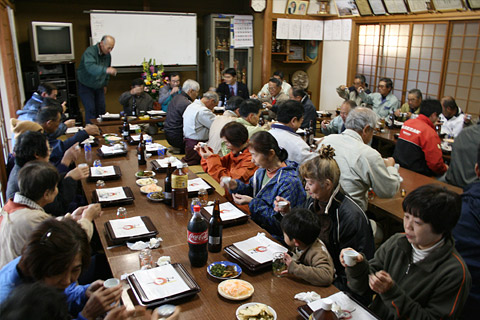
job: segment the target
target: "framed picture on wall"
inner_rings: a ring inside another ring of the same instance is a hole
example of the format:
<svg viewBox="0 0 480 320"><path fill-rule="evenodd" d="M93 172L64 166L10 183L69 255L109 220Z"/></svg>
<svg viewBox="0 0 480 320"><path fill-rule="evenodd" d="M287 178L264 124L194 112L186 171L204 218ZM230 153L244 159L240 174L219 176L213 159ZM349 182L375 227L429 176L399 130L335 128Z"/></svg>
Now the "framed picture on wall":
<svg viewBox="0 0 480 320"><path fill-rule="evenodd" d="M374 15L384 15L386 14L386 10L382 1L383 0L368 0L369 3Z"/></svg>
<svg viewBox="0 0 480 320"><path fill-rule="evenodd" d="M347 16L358 16L359 14L355 1L351 0L335 0L335 5L337 9L338 16L342 17Z"/></svg>
<svg viewBox="0 0 480 320"><path fill-rule="evenodd" d="M304 59L304 47L297 45L291 45L290 48L290 52L288 56L288 60L291 61L296 60L303 61Z"/></svg>
<svg viewBox="0 0 480 320"><path fill-rule="evenodd" d="M317 61L318 57L318 49L319 41L315 40L308 40L306 44L306 46L305 59L314 63Z"/></svg>
<svg viewBox="0 0 480 320"><path fill-rule="evenodd" d="M467 0L468 6L472 9L480 9L480 0Z"/></svg>
<svg viewBox="0 0 480 320"><path fill-rule="evenodd" d="M307 13L309 2L310 1L297 1L298 3L298 9L296 14L301 15L306 15Z"/></svg>
<svg viewBox="0 0 480 320"><path fill-rule="evenodd" d="M369 16L373 15L373 13L368 2L368 0L355 0L356 5L360 15L363 16Z"/></svg>
<svg viewBox="0 0 480 320"><path fill-rule="evenodd" d="M429 4L427 4L428 0L407 0L408 5L410 12L415 13L419 13L428 12L429 10Z"/></svg>
<svg viewBox="0 0 480 320"><path fill-rule="evenodd" d="M442 0L440 1L436 0L432 0L434 6L436 11L444 12L447 11L453 11L462 10L464 9L463 5L462 0Z"/></svg>
<svg viewBox="0 0 480 320"><path fill-rule="evenodd" d="M387 10L389 14L404 14L408 13L408 10L406 5L404 1L402 0L384 0L384 3Z"/></svg>
<svg viewBox="0 0 480 320"><path fill-rule="evenodd" d="M286 10L285 8L285 13L290 14L297 14L297 12L299 4L300 1L296 0L288 0Z"/></svg>

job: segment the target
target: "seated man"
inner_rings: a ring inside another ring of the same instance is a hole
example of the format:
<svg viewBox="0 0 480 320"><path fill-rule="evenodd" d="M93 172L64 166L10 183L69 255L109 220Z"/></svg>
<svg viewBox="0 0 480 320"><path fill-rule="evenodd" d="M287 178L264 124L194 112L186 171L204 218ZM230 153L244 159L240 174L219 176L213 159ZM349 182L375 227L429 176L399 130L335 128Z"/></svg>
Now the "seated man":
<svg viewBox="0 0 480 320"><path fill-rule="evenodd" d="M335 134L342 133L345 129L345 122L347 117L351 110L356 107L355 102L351 100L347 100L342 103L340 110L340 115L336 117L331 121L323 120L321 124L321 130L324 135Z"/></svg>
<svg viewBox="0 0 480 320"><path fill-rule="evenodd" d="M274 72L273 77L274 78L276 78L280 80L282 84L282 92L289 96L291 88L291 86L284 78L284 74L282 71L278 70ZM258 93L258 97L262 98L267 96L269 93L268 87L268 83L266 83Z"/></svg>
<svg viewBox="0 0 480 320"><path fill-rule="evenodd" d="M422 100L420 114L416 119L407 120L402 127L393 155L396 161L403 167L419 173L430 176L440 176L445 173L448 167L443 160L441 146L440 148L441 141L437 133L434 128L434 124L437 120L442 108L438 100L427 99L429 100Z"/></svg>
<svg viewBox="0 0 480 320"><path fill-rule="evenodd" d="M349 113L345 123L346 130L343 133L326 136L320 143L319 148L323 145L331 145L335 150L335 154L334 158L337 162L341 172L340 180L340 184L343 190L366 212L368 205L367 192L370 187L381 198L391 198L396 194L400 186L400 177L397 170L394 166L395 162L393 158L383 159L379 152L368 145L373 137L377 116L372 110L367 108L357 107Z"/></svg>
<svg viewBox="0 0 480 320"><path fill-rule="evenodd" d="M465 261L473 279L471 291L460 319L473 319L478 315L478 311L480 307L480 255L478 250L480 243L480 226L478 222L480 219L480 194L480 167L480 144L477 143L476 154L476 162L474 169L477 176L477 181L473 182L465 188L462 197L462 209L460 218L453 232L455 240L455 247Z"/></svg>
<svg viewBox="0 0 480 320"><path fill-rule="evenodd" d="M199 83L194 80L187 79L183 84L181 93L175 96L170 102L164 124L164 129L167 142L173 147L178 149L175 152L184 154L185 148L183 134L183 114L186 108L197 98L200 88Z"/></svg>
<svg viewBox="0 0 480 320"><path fill-rule="evenodd" d="M123 93L119 96L119 101L123 108L126 115L139 115L141 111L146 112L153 109L153 104L154 102L150 95L144 91L144 82L142 78L137 78L132 81L132 85L130 90Z"/></svg>
<svg viewBox="0 0 480 320"><path fill-rule="evenodd" d="M209 135L208 146L212 149L214 154L217 154L221 157L229 153L230 151L226 146L220 136L222 129L227 123L238 120L239 114L239 109L240 105L244 100L243 98L236 96L229 98L225 107L225 112L220 116L216 116L211 126L209 131Z"/></svg>
<svg viewBox="0 0 480 320"><path fill-rule="evenodd" d="M479 179L474 169L477 157L477 147L480 143L480 122L476 125L463 129L457 137L456 137L452 146L452 150L449 168L448 169L445 178L448 183L463 188Z"/></svg>
<svg viewBox="0 0 480 320"><path fill-rule="evenodd" d="M441 133L456 138L461 131L462 131L463 127L468 125L471 123L465 123L466 120L462 111L456 103L454 98L450 96L442 97L441 103L442 107L442 112L439 116L439 119L442 123L441 129Z"/></svg>
<svg viewBox="0 0 480 320"><path fill-rule="evenodd" d="M381 319L457 319L467 298L471 283L471 277L461 256L455 249L454 240L451 233L460 215L461 200L459 195L436 184L421 186L408 194L402 203L404 214L403 225L406 233L398 233L385 242L375 253L374 258L368 261L362 254L356 255L353 266L346 266L344 258L345 251L351 248L342 249L340 259L346 268L348 285L353 292L362 295L369 295L372 289L376 295L368 307Z"/></svg>
<svg viewBox="0 0 480 320"><path fill-rule="evenodd" d="M237 81L237 76L236 72L234 68L227 68L222 72L224 82L221 83L216 90L222 105L225 105L228 99L233 96L239 96L245 99L249 99L249 92L246 84Z"/></svg>
<svg viewBox="0 0 480 320"><path fill-rule="evenodd" d="M413 89L408 92L408 97L407 102L402 105L400 109L395 110L395 116L400 118L401 114L406 114L406 119L415 118L417 117L420 112L420 105L422 101L422 94L420 90L418 89Z"/></svg>
<svg viewBox="0 0 480 320"><path fill-rule="evenodd" d="M261 113L261 104L258 100L254 99L248 99L240 104L239 111L240 117L236 121L244 125L247 129L249 138L255 133L261 131L266 131L258 125Z"/></svg>
<svg viewBox="0 0 480 320"><path fill-rule="evenodd" d="M268 132L277 140L279 146L288 151L288 156L287 160L294 161L298 164L302 164L306 160L312 158L318 154L310 152L310 148L307 144L296 132L299 128L303 120L303 116L304 108L300 102L292 100L287 101L282 103L281 107L278 109L277 118L278 123L272 124L271 128Z"/></svg>
<svg viewBox="0 0 480 320"><path fill-rule="evenodd" d="M182 159L189 165L196 165L200 164L201 157L198 154L194 148L199 142L204 142L208 141L209 131L210 127L215 119L215 115L212 111L218 102L218 95L212 91L207 91L201 99L195 101L187 107L183 115L183 132L185 139L185 150L186 156Z"/></svg>
<svg viewBox="0 0 480 320"><path fill-rule="evenodd" d="M275 78L270 78L268 85L269 94L264 97L259 98L259 101L263 102L263 105L272 112L276 114L278 107L279 103L285 101L289 100L289 95L282 92L282 83L279 79ZM270 117L274 118L275 115L270 113Z"/></svg>
<svg viewBox="0 0 480 320"><path fill-rule="evenodd" d="M295 100L301 102L304 108L303 121L300 128L304 129L309 127L311 122L316 133L317 112L315 107L313 103L306 92L302 89L296 88L291 88L289 92L289 96L291 100Z"/></svg>
<svg viewBox="0 0 480 320"><path fill-rule="evenodd" d="M359 95L362 100L368 105L372 105L372 110L376 113L378 117L384 119L388 117L390 113L394 113L398 109L400 108L400 103L396 96L393 93L393 81L389 78L381 78L379 82L378 88L378 92L367 94L363 88L359 89L360 93Z"/></svg>
<svg viewBox="0 0 480 320"><path fill-rule="evenodd" d="M9 177L6 191L7 199L12 199L20 189L18 181L18 173L24 165L35 160L40 160L45 162L49 162L49 146L46 138L41 132L27 131L20 135L14 149L15 155L15 165L12 170ZM61 177L58 187L59 192L54 201L44 207L51 214L57 216L63 215L69 210L69 206L76 196L77 186L78 181L89 176L89 168L76 168L70 171L68 168L77 158L80 151L76 149L74 145L66 151L59 166Z"/></svg>
<svg viewBox="0 0 480 320"><path fill-rule="evenodd" d="M44 161L35 160L28 163L20 170L18 176L19 192L15 193L14 198L9 200L1 211L7 213L0 222L0 268L14 259L21 255L22 249L33 230L43 221L51 217L43 208L48 204L54 201L58 192L57 185L60 177L56 169L50 164ZM82 207L74 211L73 215L68 214L67 216L79 221L90 239L93 233L93 226L92 221L100 215L101 211L100 204L93 204L88 207Z"/></svg>
<svg viewBox="0 0 480 320"><path fill-rule="evenodd" d="M172 99L181 92L180 81L180 77L179 73L175 72L171 72L173 73L170 73L170 77L169 82L162 87L160 88L158 101L162 106L162 110L166 112L168 110L168 106Z"/></svg>
<svg viewBox="0 0 480 320"><path fill-rule="evenodd" d="M366 79L364 75L360 74L356 74L354 79L353 86L349 87L345 85L339 86L336 90L338 95L346 101L350 100L355 102L355 106L361 106L366 107L366 103L362 99L360 96L360 90L364 90L366 94L370 94L371 92L367 87L366 83Z"/></svg>
<svg viewBox="0 0 480 320"><path fill-rule="evenodd" d="M50 162L56 166L58 166L66 151L76 143L81 143L91 135L95 136L100 134L99 129L96 125L88 124L86 125L84 130L79 130L74 136L63 141L53 138L50 134L56 131L60 122L61 116L59 110L53 107L43 107L40 111L37 117L36 122L42 126L44 134L46 135L51 149Z"/></svg>

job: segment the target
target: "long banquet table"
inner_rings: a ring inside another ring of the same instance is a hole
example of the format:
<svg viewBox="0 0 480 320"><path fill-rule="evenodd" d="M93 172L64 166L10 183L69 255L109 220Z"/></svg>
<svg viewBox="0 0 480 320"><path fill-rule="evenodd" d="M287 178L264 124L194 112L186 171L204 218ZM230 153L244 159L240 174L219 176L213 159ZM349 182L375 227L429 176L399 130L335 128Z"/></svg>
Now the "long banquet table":
<svg viewBox="0 0 480 320"><path fill-rule="evenodd" d="M334 286L326 287L316 287L299 280L288 277L277 278L273 276L270 270L253 274L245 272L239 278L250 282L254 287L255 291L252 297L243 301L230 301L223 298L217 293L218 281L209 277L206 271L206 266L201 268L192 268L188 259L188 246L186 238L186 230L191 214L174 210L161 203L155 203L148 200L145 195L141 194L139 188L135 183L135 172L151 168L150 161L159 157L154 155L145 166L138 167L136 151L133 146L129 146L127 155L111 158L101 159L103 166L112 165L120 167L122 175L120 180L106 181L105 188L123 186L129 186L132 190L135 197L134 203L130 205L125 205L129 217L142 215L150 217L163 240L160 248L153 250L154 262L161 256L170 256L173 263L181 263L192 276L201 288L201 292L193 298L181 301L182 319L234 319L236 310L240 305L250 302L260 302L268 305L275 309L280 319L302 319L295 309L305 303L294 299L294 295L300 292L315 291L324 297L339 291ZM104 234L104 223L116 217L116 207L108 207L103 209L103 215L95 220L95 225L99 235L114 277L120 278L122 274L133 272L139 269L138 251L132 251L125 246L120 246L109 248ZM223 247L254 236L259 232L266 232L249 219L245 224L224 228L223 235ZM207 265L216 261L231 260L223 250L219 253L209 253ZM89 202L93 201L91 195L96 188L95 182L82 181L83 188ZM127 306L132 304L128 290L128 285L124 285L123 301ZM218 199L225 203L225 198L215 192L209 196L209 200ZM117 132L118 128L113 126L103 128L104 133ZM159 180L159 185L163 187L164 173L157 173L155 178ZM93 148L93 160L99 158ZM189 179L196 175L189 171ZM84 158L78 161L83 162Z"/></svg>

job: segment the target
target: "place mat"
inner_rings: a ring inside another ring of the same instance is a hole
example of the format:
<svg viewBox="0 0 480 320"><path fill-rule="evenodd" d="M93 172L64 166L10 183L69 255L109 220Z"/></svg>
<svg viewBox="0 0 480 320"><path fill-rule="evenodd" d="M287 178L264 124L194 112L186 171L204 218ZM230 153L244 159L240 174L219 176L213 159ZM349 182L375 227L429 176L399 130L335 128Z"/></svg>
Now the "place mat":
<svg viewBox="0 0 480 320"><path fill-rule="evenodd" d="M90 174L87 180L91 182L99 180L114 180L118 179L122 176L121 171L121 169L117 166L108 166L104 167L90 167ZM97 168L101 168L105 169L108 168L108 171L104 172L104 175L99 175L97 176L96 174L92 175L93 170L96 170Z"/></svg>
<svg viewBox="0 0 480 320"><path fill-rule="evenodd" d="M222 222L223 227L228 227L248 222L249 216L239 209L233 204L229 202L225 202L220 204L220 215ZM213 206L209 206L202 208L201 214L209 221L213 213Z"/></svg>
<svg viewBox="0 0 480 320"><path fill-rule="evenodd" d="M140 141L140 135L130 135L129 138L129 144L134 145L138 145ZM143 134L143 141L145 141L149 139L154 139L150 136L145 134L144 136Z"/></svg>
<svg viewBox="0 0 480 320"><path fill-rule="evenodd" d="M121 118L120 115L121 114L113 114L107 113L103 115L100 115L100 118L103 120L109 121L112 120L119 120Z"/></svg>
<svg viewBox="0 0 480 320"><path fill-rule="evenodd" d="M201 178L196 178L194 179L188 179L188 197L197 197L199 189L203 188L206 189L206 190L208 194L212 194L215 190L213 186L212 186L206 181Z"/></svg>
<svg viewBox="0 0 480 320"><path fill-rule="evenodd" d="M168 168L169 157L166 157L162 159L156 159L151 161L151 164L152 170L160 172L166 172L167 166ZM178 163L182 163L182 164L184 163L177 158L174 159L176 159L175 162L172 163L172 168L176 168L176 166Z"/></svg>
<svg viewBox="0 0 480 320"><path fill-rule="evenodd" d="M129 218L112 220L105 222L105 229L106 239L109 246L121 244L128 242L134 242L143 240L147 241L151 238L155 237L158 233L158 231L149 217L145 216L138 216Z"/></svg>
<svg viewBox="0 0 480 320"><path fill-rule="evenodd" d="M92 202L95 203L100 203L102 207L115 206L117 206L123 204L129 204L133 203L134 199L134 195L130 187L116 187L118 188L113 188L97 189L93 191L92 192ZM124 197L117 199L104 201L100 201L97 191L101 189L101 192L108 192L117 193L119 188L123 189Z"/></svg>
<svg viewBox="0 0 480 320"><path fill-rule="evenodd" d="M102 147L97 149L97 154L102 157L105 158L120 156L123 156L127 154L128 152L127 150L123 148L121 149L113 149L113 147L109 147L104 145Z"/></svg>
<svg viewBox="0 0 480 320"><path fill-rule="evenodd" d="M155 154L157 153L159 149L165 149L165 154L167 147L163 146L162 144L156 143L146 144L146 152L149 153Z"/></svg>
<svg viewBox="0 0 480 320"><path fill-rule="evenodd" d="M340 291L330 296L325 298L332 302L336 302L340 306L342 310L350 311L355 310L351 314L351 318L348 319L356 320L360 320L381 319L366 307L365 307L351 295L347 292ZM308 320L311 314L315 311L321 308L323 304L322 301L324 299L320 299L301 306L296 309L304 319Z"/></svg>
<svg viewBox="0 0 480 320"><path fill-rule="evenodd" d="M80 127L73 127L67 128L65 134L76 134L78 131L83 130L83 127L79 126Z"/></svg>
<svg viewBox="0 0 480 320"><path fill-rule="evenodd" d="M148 113L147 114L151 115L164 116L168 113L162 110L150 110L146 112Z"/></svg>
<svg viewBox="0 0 480 320"><path fill-rule="evenodd" d="M185 268L178 262L173 264L150 269L137 271L128 276L127 279L131 287L135 298L140 305L148 307L155 307L159 305L173 302L183 298L193 296L201 291L199 286ZM148 284L148 277L154 280ZM152 292L152 283L156 286ZM180 286L172 287L176 284L180 284ZM156 299L150 299L156 295ZM147 278L147 284L144 283Z"/></svg>

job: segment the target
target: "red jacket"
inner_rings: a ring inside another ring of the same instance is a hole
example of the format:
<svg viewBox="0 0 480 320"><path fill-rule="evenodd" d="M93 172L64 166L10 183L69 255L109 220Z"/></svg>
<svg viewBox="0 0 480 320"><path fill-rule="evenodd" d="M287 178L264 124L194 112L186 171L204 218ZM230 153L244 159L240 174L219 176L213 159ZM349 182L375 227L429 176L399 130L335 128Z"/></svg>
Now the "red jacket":
<svg viewBox="0 0 480 320"><path fill-rule="evenodd" d="M429 118L424 115L420 114L417 118L406 121L402 127L395 149L394 154L395 161L403 167L422 174L430 176L435 175L440 176L448 169L443 160L441 148L441 141L434 128L433 124Z"/></svg>

